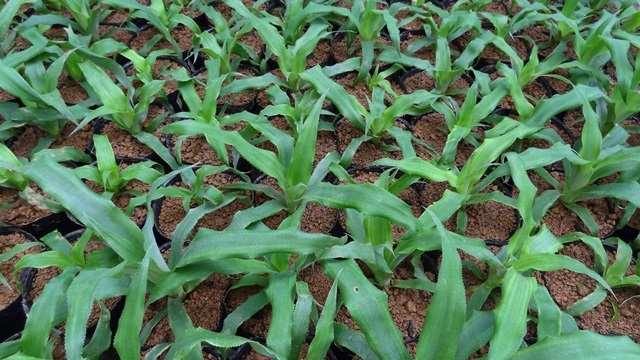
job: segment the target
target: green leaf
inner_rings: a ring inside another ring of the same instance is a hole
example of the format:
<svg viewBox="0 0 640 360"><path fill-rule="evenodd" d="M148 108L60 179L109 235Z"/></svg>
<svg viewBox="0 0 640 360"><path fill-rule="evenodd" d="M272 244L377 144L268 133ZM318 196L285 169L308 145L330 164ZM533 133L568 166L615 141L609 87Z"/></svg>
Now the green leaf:
<svg viewBox="0 0 640 360"><path fill-rule="evenodd" d="M469 319L464 324L459 340L455 360L463 360L467 359L488 342L493 337L494 331L494 317L492 312L488 312L474 311Z"/></svg>
<svg viewBox="0 0 640 360"><path fill-rule="evenodd" d="M437 182L442 182L447 181L452 187L456 187L458 180L458 178L448 167L440 166L434 164L417 157L412 157L410 158L404 158L400 160L386 159L377 160L371 164L374 165L379 165L396 167L405 173L419 176L430 181Z"/></svg>
<svg viewBox="0 0 640 360"><path fill-rule="evenodd" d="M312 306L314 306L313 297L309 291L308 284L303 281L296 281L296 292L297 298L293 315L292 338L290 358L298 358L303 344L306 340L306 336L309 330L310 318L312 311Z"/></svg>
<svg viewBox="0 0 640 360"><path fill-rule="evenodd" d="M608 290L610 290L609 286L602 277L582 263L572 258L563 255L544 253L528 253L522 255L518 260L514 262L514 268L519 271L525 271L531 269L546 271L553 271L565 269L575 272L584 274L591 277Z"/></svg>
<svg viewBox="0 0 640 360"><path fill-rule="evenodd" d="M411 358L404 344L402 335L394 323L389 312L388 303L388 296L383 292L375 287L364 275L354 260L325 260L320 262L328 276L338 283L341 296L355 323L363 330L367 343L378 356L383 359L407 359ZM343 274L338 277L339 272Z"/></svg>
<svg viewBox="0 0 640 360"><path fill-rule="evenodd" d="M283 273L274 273L269 275L269 285L266 290L267 298L268 296L272 309L272 318L267 337L267 344L270 349L279 354L284 358L288 358L291 350L294 306L293 297L295 282L295 272L291 271Z"/></svg>
<svg viewBox="0 0 640 360"><path fill-rule="evenodd" d="M367 113L364 108L353 95L348 94L344 88L327 77L322 71L318 65L300 74L300 77L312 85L318 94L323 94L327 91L327 98L338 108L339 112L351 122L363 130L365 126L361 115Z"/></svg>
<svg viewBox="0 0 640 360"><path fill-rule="evenodd" d="M550 119L559 113L573 109L583 105L584 101L593 101L604 96L604 95L598 88L586 86L578 83L570 92L560 95L553 96L552 98L541 100L536 106L531 117L523 121L527 124L534 127L543 126ZM580 94L581 92L582 96L576 96Z"/></svg>
<svg viewBox="0 0 640 360"><path fill-rule="evenodd" d="M634 204L635 206L640 207L640 183L633 181L621 183L613 183L589 187L579 191L575 197L575 201L587 200L592 199L609 197L628 201Z"/></svg>
<svg viewBox="0 0 640 360"><path fill-rule="evenodd" d="M33 305L27 318L25 326L20 342L20 346L21 352L25 355L40 359L44 359L49 357L46 344L49 340L59 302L66 300L63 295L66 291L79 268L74 266L70 266L61 273L46 284L41 295Z"/></svg>
<svg viewBox="0 0 640 360"><path fill-rule="evenodd" d="M110 323L111 317L108 308L101 302L99 302L100 310L100 317L96 326L96 328L91 340L83 349L82 356L88 358L97 358L111 346L112 332L111 334Z"/></svg>
<svg viewBox="0 0 640 360"><path fill-rule="evenodd" d="M537 330L538 342L548 337L557 336L561 335L562 327L562 312L551 296L546 288L539 285L533 297L537 311L538 319Z"/></svg>
<svg viewBox="0 0 640 360"><path fill-rule="evenodd" d="M454 243L441 223L437 219L433 213L431 215L437 226L442 246L442 262L438 276L436 292L430 303L418 343L416 353L416 357L420 359L451 359L455 357L460 337L462 333L466 315L464 287L462 277L462 267L460 258Z"/></svg>
<svg viewBox="0 0 640 360"><path fill-rule="evenodd" d="M324 306L316 327L315 335L309 347L307 358L312 359L320 359L325 357L330 346L334 339L334 321L337 311L337 306L336 301L337 296L338 282L334 281L327 296ZM337 275L339 278L340 274Z"/></svg>
<svg viewBox="0 0 640 360"><path fill-rule="evenodd" d="M267 18L259 18L247 9L245 5L240 0L226 0L225 3L234 9L238 14L247 19L252 26L256 29L267 46L277 57L287 59L287 52L284 38L278 33L277 29L267 22Z"/></svg>
<svg viewBox="0 0 640 360"><path fill-rule="evenodd" d="M325 183L320 183L312 188L308 189L304 196L307 200L319 203L332 208L342 209L353 208L363 213L387 219L393 223L401 225L409 228L416 229L422 226L421 222L413 216L410 207L403 201L386 191L372 184L350 184L338 186Z"/></svg>
<svg viewBox="0 0 640 360"><path fill-rule="evenodd" d="M342 346L350 350L363 359L368 360L378 360L380 359L368 344L365 336L360 332L352 330L344 325L339 323L334 322L335 342L340 346Z"/></svg>
<svg viewBox="0 0 640 360"><path fill-rule="evenodd" d="M302 124L300 132L294 148L292 157L287 169L287 183L289 187L299 184L308 184L311 176L313 166L313 162L316 149L316 142L318 131L318 126L321 109L326 94L323 94L317 101L309 114Z"/></svg>
<svg viewBox="0 0 640 360"><path fill-rule="evenodd" d="M549 337L533 345L518 351L511 359L516 360L559 359L569 359L567 358L590 360L598 360L604 357L611 359L637 359L640 355L640 347L627 337L613 336L607 336L588 331L577 331L569 334L556 337Z"/></svg>
<svg viewBox="0 0 640 360"><path fill-rule="evenodd" d="M50 195L97 235L106 241L109 246L124 259L136 262L141 260L144 256L145 239L141 231L132 220L121 211L109 200L94 193L69 169L55 162L48 157L42 157L34 160L24 167L24 174L33 181L46 193Z"/></svg>
<svg viewBox="0 0 640 360"><path fill-rule="evenodd" d="M308 233L295 229L288 229L267 231L239 230L216 231L202 228L198 232L184 253L177 267L181 267L201 261L239 257L244 258L254 258L274 253L291 253L301 255L307 255L334 245L343 244L347 239L340 239L327 235Z"/></svg>
<svg viewBox="0 0 640 360"><path fill-rule="evenodd" d="M90 84L96 93L103 105L115 112L119 111L124 112L131 109L127 96L123 92L106 74L106 73L91 62L85 61L78 64L86 78L88 83Z"/></svg>
<svg viewBox="0 0 640 360"><path fill-rule="evenodd" d="M276 155L272 152L255 147L245 139L237 132L229 132L214 128L211 124L207 124L191 120L184 120L165 126L161 132L182 135L194 135L203 134L212 138L234 146L239 153L249 162L264 173L277 179L281 187L285 187L286 173L284 167L280 163Z"/></svg>
<svg viewBox="0 0 640 360"><path fill-rule="evenodd" d="M104 286L103 281L108 280L117 276L122 271L124 264L110 269L83 270L79 273L68 288L67 293L67 301L68 315L66 320L65 345L66 355L71 359L80 359L86 336L87 322L92 310L95 295L100 286Z"/></svg>
<svg viewBox="0 0 640 360"><path fill-rule="evenodd" d="M4 21L0 22L0 39L4 40L6 35L9 28L12 23L9 19L13 19L16 13L20 10L21 6L25 4L29 4L35 2L35 0L10 0L4 4L2 9L0 12L0 19L4 19Z"/></svg>
<svg viewBox="0 0 640 360"><path fill-rule="evenodd" d="M176 340L165 358L172 359L184 359L187 354L195 347L204 342L212 346L225 348L238 347L248 342L254 350L259 353L269 357L281 360L287 359L275 353L266 347L257 342L238 336L214 332L201 328L193 328L181 334L178 334Z"/></svg>
<svg viewBox="0 0 640 360"><path fill-rule="evenodd" d="M138 335L142 326L143 318L145 310L144 302L145 300L147 279L149 266L149 257L145 256L135 274L132 280L130 289L127 295L124 308L120 318L118 328L114 340L114 345L120 357L133 359L139 356L141 346Z"/></svg>
<svg viewBox="0 0 640 360"><path fill-rule="evenodd" d="M530 300L538 286L536 279L531 277L526 277L517 272L515 268L509 268L502 282L502 298L494 312L495 320L495 333L490 343L489 358L503 359L510 358L518 350L527 330L527 311Z"/></svg>

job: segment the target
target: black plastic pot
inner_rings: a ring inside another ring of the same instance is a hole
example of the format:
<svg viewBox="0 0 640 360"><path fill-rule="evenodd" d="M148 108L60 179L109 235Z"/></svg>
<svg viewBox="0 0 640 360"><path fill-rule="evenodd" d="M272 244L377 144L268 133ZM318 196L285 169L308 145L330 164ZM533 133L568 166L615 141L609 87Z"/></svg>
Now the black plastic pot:
<svg viewBox="0 0 640 360"><path fill-rule="evenodd" d="M352 359L355 355L346 350L340 349L334 344L331 344L333 345L328 349L325 359L332 360ZM251 353L252 349L249 343L245 343L245 344L236 349L235 353L228 358L231 360L250 360L253 358ZM310 344L313 338L312 336L307 336L305 341L307 345ZM266 345L266 339L251 339L261 343ZM340 355L336 356L336 350L337 350Z"/></svg>
<svg viewBox="0 0 640 360"><path fill-rule="evenodd" d="M21 331L25 325L26 317L22 307L23 294L19 294L8 306L3 309L0 309L0 332L0 341L4 341L13 335ZM0 235L6 235L18 233L25 237L30 241L37 242L37 239L31 234L23 230L12 228L0 228ZM33 277L34 273L33 269L24 269L20 275L19 280L24 291L28 290L30 281Z"/></svg>

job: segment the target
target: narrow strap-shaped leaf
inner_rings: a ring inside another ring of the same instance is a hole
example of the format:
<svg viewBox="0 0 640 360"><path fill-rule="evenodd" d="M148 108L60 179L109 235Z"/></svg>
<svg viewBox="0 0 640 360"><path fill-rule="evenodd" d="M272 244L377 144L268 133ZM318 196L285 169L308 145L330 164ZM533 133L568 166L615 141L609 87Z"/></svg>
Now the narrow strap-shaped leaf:
<svg viewBox="0 0 640 360"><path fill-rule="evenodd" d="M110 322L111 318L110 313L106 306L101 302L99 302L100 310L100 316L94 333L89 343L83 348L82 356L86 358L97 358L109 348L111 344L111 339L112 335L110 327Z"/></svg>
<svg viewBox="0 0 640 360"><path fill-rule="evenodd" d="M227 144L233 145L244 158L263 172L277 179L280 185L285 188L284 183L286 177L286 173L275 154L269 151L257 148L251 144L237 132L229 132L218 129L214 129L211 125L191 120L185 120L165 126L161 132L183 135L193 135L204 134Z"/></svg>
<svg viewBox="0 0 640 360"><path fill-rule="evenodd" d="M383 292L375 287L364 275L354 260L326 260L321 262L322 266L329 277L337 281L341 296L349 312L357 324L363 331L368 344L375 353L382 359L407 359L411 358L403 342L402 335L394 323L389 312L388 303L388 296ZM343 273L338 277L339 272Z"/></svg>
<svg viewBox="0 0 640 360"><path fill-rule="evenodd" d="M181 299L176 297L171 297L168 299L167 306L168 314L171 331L175 334L180 334L188 331L194 328L193 324ZM185 358L187 360L197 360L202 359L202 349L195 346Z"/></svg>
<svg viewBox="0 0 640 360"><path fill-rule="evenodd" d="M535 292L538 285L534 277L526 277L517 272L515 268L509 268L502 282L502 298L494 312L495 320L495 333L490 343L489 357L497 359L508 359L516 353L527 331L527 311L530 300Z"/></svg>
<svg viewBox="0 0 640 360"><path fill-rule="evenodd" d="M275 200L269 200L261 205L244 210L238 211L234 216L232 221L227 228L228 231L244 229L251 225L251 224L276 214L285 209L279 201Z"/></svg>
<svg viewBox="0 0 640 360"><path fill-rule="evenodd" d="M351 122L363 130L365 126L361 115L367 112L362 105L351 95L347 93L345 89L327 77L322 71L319 66L316 66L299 75L301 78L311 84L320 95L327 91L327 98L339 109L340 113L346 117Z"/></svg>
<svg viewBox="0 0 640 360"><path fill-rule="evenodd" d="M349 208L355 209L363 213L384 218L392 222L409 228L416 229L422 226L420 221L416 219L408 205L400 199L383 189L372 184L350 184L338 186L325 183L320 183L312 188L308 189L304 196L307 200L322 204L332 208L344 209Z"/></svg>
<svg viewBox="0 0 640 360"><path fill-rule="evenodd" d="M301 255L306 255L325 248L344 243L347 239L340 239L327 235L306 233L296 229L288 229L265 231L239 230L217 231L201 228L186 250L177 266L180 267L201 261L239 257L244 258L254 258L277 252L291 253Z"/></svg>
<svg viewBox="0 0 640 360"><path fill-rule="evenodd" d="M605 300L607 295L607 291L603 287L599 286L593 292L577 301L564 309L564 312L572 316L579 316L590 310L594 309L598 305Z"/></svg>
<svg viewBox="0 0 640 360"><path fill-rule="evenodd" d="M562 312L558 306L554 301L546 288L542 286L539 286L533 297L537 311L538 316L537 333L538 341L540 341L547 337L556 336L561 335L562 329Z"/></svg>
<svg viewBox="0 0 640 360"><path fill-rule="evenodd" d="M337 310L337 286L338 282L334 281L327 296L324 306L316 327L315 335L310 345L307 358L312 359L321 359L325 357L330 346L334 339L334 320Z"/></svg>
<svg viewBox="0 0 640 360"><path fill-rule="evenodd" d="M3 89L23 100L35 102L43 102L41 95L36 92L16 70L6 65L3 60L0 59L0 75L3 80Z"/></svg>
<svg viewBox="0 0 640 360"><path fill-rule="evenodd" d="M291 161L287 169L287 182L290 187L301 183L306 185L309 182L313 168L313 161L316 149L316 142L318 131L318 126L321 108L326 94L323 94L317 101L302 124L301 129L293 150Z"/></svg>
<svg viewBox="0 0 640 360"><path fill-rule="evenodd" d="M529 170L543 167L567 157L573 163L585 163L586 161L578 156L569 144L555 143L552 147L545 149L532 147L518 154L523 161L525 169ZM478 187L484 187L484 184L490 184L498 178L510 174L509 164L506 163L501 165L490 173L479 183Z"/></svg>
<svg viewBox="0 0 640 360"><path fill-rule="evenodd" d="M418 359L451 359L455 357L457 347L464 325L466 314L464 287L462 277L462 267L460 258L454 243L442 225L432 213L431 215L437 226L442 246L442 262L438 276L436 292L430 303L418 343L416 353Z"/></svg>
<svg viewBox="0 0 640 360"><path fill-rule="evenodd" d="M309 290L308 284L302 281L296 281L295 285L296 291L296 303L293 315L292 338L290 356L291 359L297 359L300 355L300 351L305 340L308 332L313 303L313 298Z"/></svg>
<svg viewBox="0 0 640 360"><path fill-rule="evenodd" d="M99 183L105 187L109 191L114 192L118 190L120 183L120 174L118 165L116 163L115 157L112 146L108 139L107 135L102 135L94 134L93 138L97 162L97 166L101 176L101 180Z"/></svg>
<svg viewBox="0 0 640 360"><path fill-rule="evenodd" d="M535 110L530 118L525 120L525 123L533 127L542 126L550 119L554 116L562 112L573 109L582 105L584 101L593 101L604 96L602 92L596 88L578 84L570 92L560 95L553 96L552 98L541 100L536 106ZM582 92L583 96L576 96L578 92Z"/></svg>
<svg viewBox="0 0 640 360"><path fill-rule="evenodd" d="M564 255L544 253L528 253L523 255L514 263L514 267L519 271L525 271L531 269L546 271L553 271L565 269L575 272L584 274L591 277L608 290L612 291L610 287L602 277L579 261Z"/></svg>
<svg viewBox="0 0 640 360"><path fill-rule="evenodd" d="M24 174L37 184L46 193L50 195L97 235L104 239L110 247L124 259L136 262L141 260L144 255L144 237L140 229L121 211L110 201L91 191L70 169L66 168L47 157L42 157L34 160L24 167Z"/></svg>
<svg viewBox="0 0 640 360"><path fill-rule="evenodd" d="M462 179L456 188L464 193L469 193L476 182L483 176L490 165L494 161L509 147L518 139L520 139L537 131L539 129L522 124L516 127L504 134L493 138L487 139L475 150L460 172L459 178ZM507 120L503 120L500 124L505 124L509 125L511 122Z"/></svg>
<svg viewBox="0 0 640 360"><path fill-rule="evenodd" d="M614 286L622 284L632 260L632 250L630 245L623 241L617 241L617 246L616 257L615 261L611 264L604 275L605 280L612 286Z"/></svg>
<svg viewBox="0 0 640 360"><path fill-rule="evenodd" d="M464 324L458 344L455 360L466 360L484 345L493 337L494 331L494 317L492 312L474 311L469 319Z"/></svg>
<svg viewBox="0 0 640 360"><path fill-rule="evenodd" d="M15 15L23 4L27 4L35 2L35 0L10 0L3 5L2 11L0 11L0 19L4 19L4 21L0 22L0 39L5 39L5 36L12 22L8 19L13 19Z"/></svg>
<svg viewBox="0 0 640 360"><path fill-rule="evenodd" d="M334 321L335 343L348 349L363 359L368 360L378 360L381 358L370 348L364 335L360 332L352 330L343 324L335 322Z"/></svg>
<svg viewBox="0 0 640 360"><path fill-rule="evenodd" d="M508 247L510 254L519 254L520 250L528 251L530 240L529 236L531 232L537 224L534 220L532 213L533 204L536 193L536 189L527 175L524 165L524 161L516 153L510 153L505 156L507 157L513 178L516 185L520 191L518 198L518 208L524 223L521 229L517 231L515 235L509 242Z"/></svg>
<svg viewBox="0 0 640 360"><path fill-rule="evenodd" d="M177 338L166 357L168 359L183 359L194 347L199 346L204 341L212 346L228 348L234 347L238 347L248 342L255 351L266 356L280 360L285 360L286 358L282 357L259 343L239 336L213 332L202 328L194 328L181 334L177 334Z"/></svg>
<svg viewBox="0 0 640 360"><path fill-rule="evenodd" d="M272 318L267 337L267 346L280 355L284 358L288 358L291 350L294 306L293 295L295 284L295 274L292 270L284 273L272 273L269 277L269 285L266 290L267 298L268 296L272 309Z"/></svg>
<svg viewBox="0 0 640 360"><path fill-rule="evenodd" d="M516 360L557 359L573 359L596 360L605 358L612 359L636 359L640 357L640 346L627 337L615 336L607 336L584 330L574 332L566 335L555 337L550 337L531 346L522 349L515 354L511 359Z"/></svg>
<svg viewBox="0 0 640 360"><path fill-rule="evenodd" d="M85 342L87 323L94 301L94 294L97 287L101 285L101 280L114 277L123 270L124 264L110 269L83 270L78 274L69 287L67 291L67 298L68 316L66 321L65 342L65 348L66 354L69 359L81 359L82 355L82 349Z"/></svg>
<svg viewBox="0 0 640 360"><path fill-rule="evenodd" d="M59 302L64 300L64 296L60 295L65 293L73 278L80 269L74 266L70 266L61 273L46 284L41 295L33 305L27 318L25 326L20 342L20 348L23 354L37 358L44 359L49 357L46 345L49 340L51 331Z"/></svg>
<svg viewBox="0 0 640 360"><path fill-rule="evenodd" d="M287 52L284 38L280 35L275 27L268 23L267 18L259 18L247 9L245 5L240 0L225 0L225 3L230 6L239 14L243 17L249 20L250 24L256 29L267 46L278 58L287 58Z"/></svg>
<svg viewBox="0 0 640 360"><path fill-rule="evenodd" d="M223 334L235 334L240 325L269 303L269 300L266 294L266 291L263 290L251 296L243 303L232 312L226 316L223 325L221 332Z"/></svg>
<svg viewBox="0 0 640 360"><path fill-rule="evenodd" d="M106 74L106 73L91 62L85 62L78 63L88 82L92 87L98 96L103 105L114 111L123 111L132 110L127 97L123 92Z"/></svg>
<svg viewBox="0 0 640 360"><path fill-rule="evenodd" d="M132 280L131 287L126 297L125 305L121 315L117 331L114 340L114 346L121 358L138 358L140 351L140 345L139 333L142 326L143 318L145 310L144 302L146 293L149 264L149 257L145 256L140 265Z"/></svg>
<svg viewBox="0 0 640 360"><path fill-rule="evenodd" d="M264 274L272 271L264 261L249 259L227 259L225 260L205 261L190 265L174 270L155 284L149 296L148 302L153 302L179 288L186 283L198 283L210 276L214 272L216 272L227 275L246 273L257 274Z"/></svg>
<svg viewBox="0 0 640 360"><path fill-rule="evenodd" d="M613 183L589 187L579 191L576 197L576 201L586 200L598 198L609 197L628 201L632 203L637 207L640 207L640 183L633 181L629 181L622 183Z"/></svg>

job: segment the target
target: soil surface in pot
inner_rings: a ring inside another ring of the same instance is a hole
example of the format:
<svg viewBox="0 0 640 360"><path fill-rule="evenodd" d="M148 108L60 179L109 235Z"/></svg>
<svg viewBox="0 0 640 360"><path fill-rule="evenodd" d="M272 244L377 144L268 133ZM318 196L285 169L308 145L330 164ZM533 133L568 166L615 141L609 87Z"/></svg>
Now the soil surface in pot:
<svg viewBox="0 0 640 360"><path fill-rule="evenodd" d="M250 194L247 192L243 192L244 199L239 198L227 205L219 209L207 214L198 221L190 233L194 236L198 229L202 227L220 231L224 230L231 222L234 216L238 211L245 210L249 207L248 203ZM184 208L183 203L183 199L178 197L165 197L162 201L157 225L162 234L168 238L172 238L177 225L183 220L187 213ZM211 186L218 188L227 185L231 185L238 181L231 175L224 173L219 173L211 176L205 177L204 182L206 186ZM180 181L172 186L186 188L189 187ZM190 205L191 208L198 206L194 201Z"/></svg>
<svg viewBox="0 0 640 360"><path fill-rule="evenodd" d="M575 318L577 323L580 328L597 332L604 335L626 335L640 345L640 321L637 315L640 308L640 289L636 286L627 287L614 289L615 299L609 292L606 299L593 309ZM588 276L566 270L560 270L551 272L546 272L542 278L538 277L546 286L549 292L560 308L564 309L592 292L597 287L597 282ZM577 260L593 270L594 264L594 253L589 247L582 243L572 243L565 246L559 253ZM635 275L635 264L631 263L626 275ZM615 254L608 251L609 265L615 260ZM614 305L618 310L618 317L614 312Z"/></svg>
<svg viewBox="0 0 640 360"><path fill-rule="evenodd" d="M53 214L51 210L39 207L28 202L20 196L20 191L15 189L0 187L0 202L3 206L0 209L0 222L12 225L25 225L47 216ZM31 188L42 195L44 195L34 183L30 184Z"/></svg>
<svg viewBox="0 0 640 360"><path fill-rule="evenodd" d="M14 268L18 261L28 254L33 254L38 252L40 248L38 247L33 247L17 254L12 258L0 263L0 272L11 288L8 288L4 285L0 285L0 311L6 308L12 303L20 297L20 291L14 280ZM1 253L3 254L13 249L16 245L31 242L36 240L30 238L21 232L16 231L14 232L0 234L0 241ZM22 273L21 271L18 276Z"/></svg>

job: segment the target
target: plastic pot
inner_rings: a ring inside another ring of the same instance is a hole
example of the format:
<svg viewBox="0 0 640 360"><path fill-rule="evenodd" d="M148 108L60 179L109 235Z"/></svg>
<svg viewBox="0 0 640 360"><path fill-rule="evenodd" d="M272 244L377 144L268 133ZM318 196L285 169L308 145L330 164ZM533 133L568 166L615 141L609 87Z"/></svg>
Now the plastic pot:
<svg viewBox="0 0 640 360"><path fill-rule="evenodd" d="M22 293L17 291L18 289L13 289L14 295L8 292L4 285L0 285L3 293L7 292L6 295L14 298L4 308L0 309L0 337L0 341L4 341L13 335L21 331L25 325L26 317L22 307L22 302L23 298ZM12 228L0 228L0 238L2 247L8 250L10 245L7 241L9 236L13 236L17 235L23 237L26 242L37 242L37 238L23 230ZM29 284L34 274L33 269L28 269L23 270L19 276L19 285L23 287L23 291L29 290ZM7 273L3 274L8 282L12 284L13 273L12 269L8 269ZM8 261L2 264L3 268L14 264L19 260L14 257L15 261ZM3 253L6 251L3 249Z"/></svg>

